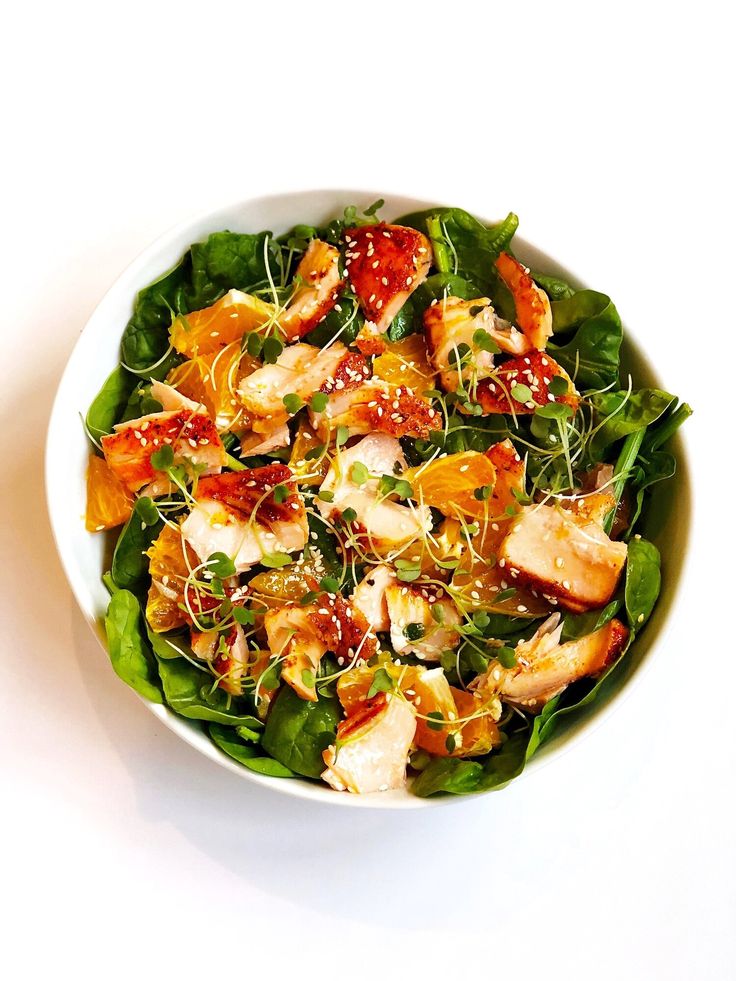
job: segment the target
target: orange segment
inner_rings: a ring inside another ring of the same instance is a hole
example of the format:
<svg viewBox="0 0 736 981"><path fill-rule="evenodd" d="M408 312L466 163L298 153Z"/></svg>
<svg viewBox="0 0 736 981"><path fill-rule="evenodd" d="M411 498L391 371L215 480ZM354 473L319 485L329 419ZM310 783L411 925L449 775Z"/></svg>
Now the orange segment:
<svg viewBox="0 0 736 981"><path fill-rule="evenodd" d="M451 690L459 720L470 720L461 722L456 747L452 754L454 756L463 757L483 755L501 744L501 734L489 711L490 706L485 704L482 695L452 687ZM477 718L472 717L479 712Z"/></svg>
<svg viewBox="0 0 736 981"><path fill-rule="evenodd" d="M409 469L402 476L412 484L414 491L414 499L437 508L445 515L451 517L463 516L473 518L482 518L488 511L487 502L476 498L473 491L483 486L493 486L495 481L495 468L490 459L483 454L473 451L466 451L435 460L430 463Z"/></svg>
<svg viewBox="0 0 736 981"><path fill-rule="evenodd" d="M127 490L110 468L104 458L92 455L89 460L87 475L87 503L85 521L86 529L91 532L101 531L123 524L131 515L135 498L133 494Z"/></svg>
<svg viewBox="0 0 736 981"><path fill-rule="evenodd" d="M297 601L308 592L316 588L325 573L324 567L312 558L308 558L301 562L279 569L273 569L262 572L253 577L249 583L250 592L259 599L263 599L267 605L272 605L269 601L274 600L286 602Z"/></svg>
<svg viewBox="0 0 736 981"><path fill-rule="evenodd" d="M211 306L176 318L170 329L170 339L173 347L187 357L213 353L235 341L239 342L245 333L257 330L268 322L273 322L276 307L254 296L235 290L230 290L227 294Z"/></svg>
<svg viewBox="0 0 736 981"><path fill-rule="evenodd" d="M237 388L241 380L259 367L261 362L240 350L240 342L234 342L219 350L196 357L177 366L170 371L166 381L183 395L204 405L220 431L234 428L238 431L247 429L251 422L237 396Z"/></svg>
<svg viewBox="0 0 736 981"><path fill-rule="evenodd" d="M289 466L296 476L299 483L306 485L321 484L329 469L329 461L326 455L322 460L306 459L306 454L311 450L320 445L322 441L318 436L315 430L305 418L300 423L293 443Z"/></svg>
<svg viewBox="0 0 736 981"><path fill-rule="evenodd" d="M426 344L423 334L414 334L395 342L386 341L384 353L375 359L373 365L373 376L382 379L391 385L411 388L415 395L422 396L423 392L434 387L434 371L429 364Z"/></svg>
<svg viewBox="0 0 736 981"><path fill-rule="evenodd" d="M185 543L178 529L165 525L161 533L147 552L150 561L149 570L152 580L146 607L146 617L152 629L157 633L177 628L188 622L187 615L178 607L184 598L184 585L192 569L198 565L199 561L190 546Z"/></svg>

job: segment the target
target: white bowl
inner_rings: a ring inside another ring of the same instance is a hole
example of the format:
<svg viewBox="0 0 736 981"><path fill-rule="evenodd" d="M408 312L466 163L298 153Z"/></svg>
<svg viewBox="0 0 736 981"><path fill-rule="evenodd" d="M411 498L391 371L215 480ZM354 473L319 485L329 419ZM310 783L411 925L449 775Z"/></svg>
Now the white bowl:
<svg viewBox="0 0 736 981"><path fill-rule="evenodd" d="M278 235L297 223L319 225L340 214L349 203L364 208L381 196L386 200L381 216L388 219L438 203L382 193L348 190L316 190L256 198L235 204L182 223L153 243L124 271L100 303L79 337L62 377L51 413L47 442L46 473L48 508L61 561L78 604L106 652L103 619L109 597L100 577L105 568L106 536L88 534L84 528L85 478L89 446L80 420L106 377L118 363L121 335L130 315L136 293L175 264L190 245L221 229L253 233L268 228ZM663 559L664 588L652 619L595 705L570 715L551 741L545 744L523 772L528 773L557 756L606 717L630 688L662 640L683 574L691 516L690 492L682 442L678 435L674 448L679 468L678 479L659 486L649 509L646 533L660 548ZM221 753L195 723L179 717L163 705L145 703L162 722L192 746L239 777L287 794L338 805L397 808L431 806L465 798L452 796L423 800L403 790L363 796L337 792L307 780L269 778L249 771ZM570 272L517 236L513 239L516 254L535 269L560 276L579 288L582 284ZM637 384L660 384L651 365L626 334L623 361ZM503 216L499 214L479 217L491 222ZM605 291L606 283L594 284Z"/></svg>

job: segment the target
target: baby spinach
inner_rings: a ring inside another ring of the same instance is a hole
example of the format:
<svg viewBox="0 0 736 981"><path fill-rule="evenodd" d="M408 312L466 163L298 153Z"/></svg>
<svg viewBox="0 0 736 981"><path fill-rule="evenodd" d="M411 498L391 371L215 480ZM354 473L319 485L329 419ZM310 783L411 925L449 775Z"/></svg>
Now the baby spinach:
<svg viewBox="0 0 736 981"><path fill-rule="evenodd" d="M138 379L119 364L108 377L88 410L85 421L88 432L95 440L112 432L114 425L120 421L126 406L137 383Z"/></svg>
<svg viewBox="0 0 736 981"><path fill-rule="evenodd" d="M112 567L112 577L118 587L128 589L145 589L148 584L148 571L149 561L145 553L160 532L162 525L161 519L150 525L145 519L150 517L148 512L151 501L147 498L139 498L131 516L120 534L113 554Z"/></svg>
<svg viewBox="0 0 736 981"><path fill-rule="evenodd" d="M339 703L335 697L320 697L317 702L304 701L290 687L282 687L275 700L268 716L262 740L263 748L274 758L297 773L317 779L325 768L321 753L334 742L340 715Z"/></svg>
<svg viewBox="0 0 736 981"><path fill-rule="evenodd" d="M178 714L189 719L218 723L231 726L244 725L250 728L259 725L259 720L249 713L244 700L235 698L219 688L213 688L216 678L205 669L199 669L183 657L171 660L158 657L158 669L163 688L164 698L169 707Z"/></svg>
<svg viewBox="0 0 736 981"><path fill-rule="evenodd" d="M439 793L466 794L490 790L500 789L522 772L528 758L527 751L530 740L530 730L511 735L498 750L477 760L470 760L451 757L434 757L426 767L413 781L411 789L414 794L421 797L428 797Z"/></svg>
<svg viewBox="0 0 736 981"><path fill-rule="evenodd" d="M641 629L651 615L661 588L661 563L659 551L652 543L642 538L635 537L629 542L625 578L625 605L628 621L632 631L636 632Z"/></svg>
<svg viewBox="0 0 736 981"><path fill-rule="evenodd" d="M208 726L208 734L217 747L250 770L269 776L285 778L297 776L292 770L270 757L258 755L258 748L245 742L238 736L241 726L234 731L230 728L213 723Z"/></svg>
<svg viewBox="0 0 736 981"><path fill-rule="evenodd" d="M552 303L554 333L556 338L572 334L571 338L566 344L550 343L548 347L553 357L574 379L578 388L587 389L601 389L618 381L619 354L623 335L623 329L617 310L607 295L590 290L579 290L570 297Z"/></svg>
<svg viewBox="0 0 736 981"><path fill-rule="evenodd" d="M592 459L598 461L602 459L608 446L630 434L651 425L659 419L676 399L668 393L660 390L646 388L629 393L625 391L611 391L594 394L590 398L598 420L605 420L591 441L588 450Z"/></svg>
<svg viewBox="0 0 736 981"><path fill-rule="evenodd" d="M112 594L105 618L105 624L110 660L117 675L128 685L148 700L160 703L162 699L157 681L154 661L145 639L141 613L138 600L132 593L124 589L119 589Z"/></svg>
<svg viewBox="0 0 736 981"><path fill-rule="evenodd" d="M556 301L570 298L575 294L576 290L563 280L549 275L542 274L533 270L531 274L537 284L545 290L551 300Z"/></svg>

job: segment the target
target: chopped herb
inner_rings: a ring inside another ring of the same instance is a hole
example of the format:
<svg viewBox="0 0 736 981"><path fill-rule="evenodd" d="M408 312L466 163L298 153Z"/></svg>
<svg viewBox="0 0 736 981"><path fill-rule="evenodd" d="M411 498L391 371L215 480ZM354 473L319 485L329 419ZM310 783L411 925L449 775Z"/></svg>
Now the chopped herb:
<svg viewBox="0 0 736 981"><path fill-rule="evenodd" d="M305 404L299 395L295 393L291 393L284 396L282 400L285 407L290 415L295 415Z"/></svg>

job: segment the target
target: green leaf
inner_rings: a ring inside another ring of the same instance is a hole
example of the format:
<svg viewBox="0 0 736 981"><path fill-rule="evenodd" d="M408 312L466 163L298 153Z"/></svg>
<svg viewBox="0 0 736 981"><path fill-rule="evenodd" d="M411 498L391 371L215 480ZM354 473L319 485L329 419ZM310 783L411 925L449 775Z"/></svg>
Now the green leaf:
<svg viewBox="0 0 736 981"><path fill-rule="evenodd" d="M264 553L261 558L261 564L267 568L282 568L292 563L293 559L288 553L280 552L274 553Z"/></svg>
<svg viewBox="0 0 736 981"><path fill-rule="evenodd" d="M416 777L411 786L411 790L416 796L427 797L440 793L463 794L499 789L521 773L526 763L530 732L523 732L506 740L500 749L477 761L454 758L435 757L423 771Z"/></svg>
<svg viewBox="0 0 736 981"><path fill-rule="evenodd" d="M207 670L200 670L184 658L165 659L157 657L159 675L163 686L164 700L172 710L188 719L219 723L232 726L238 725L257 726L259 720L255 719L237 699L218 688L213 688L215 678Z"/></svg>
<svg viewBox="0 0 736 981"><path fill-rule="evenodd" d="M340 712L339 704L336 698L321 696L316 703L303 700L289 686L283 686L275 699L268 716L262 740L262 747L278 761L295 772L308 777L319 778L325 766L322 756L323 751L335 741Z"/></svg>
<svg viewBox="0 0 736 981"><path fill-rule="evenodd" d="M551 303L555 343L549 343L550 355L570 374L579 390L601 389L618 381L619 354L623 333L621 322L617 310L607 295L590 290L580 290L571 297ZM558 347L557 338L569 334L572 338L565 344Z"/></svg>
<svg viewBox="0 0 736 981"><path fill-rule="evenodd" d="M143 620L138 600L134 594L125 589L118 589L111 597L105 620L109 656L114 670L122 680L141 695L151 701L159 703L163 700L157 681L154 660L143 633Z"/></svg>
<svg viewBox="0 0 736 981"><path fill-rule="evenodd" d="M167 472L173 466L174 460L173 448L169 445L163 445L151 454L150 461L153 468L158 471Z"/></svg>
<svg viewBox="0 0 736 981"><path fill-rule="evenodd" d="M212 723L208 727L208 733L213 742L226 754L251 770L265 775L284 778L295 777L294 772L269 756L259 756L257 748L248 744L238 737L243 728L239 726L235 731L231 728Z"/></svg>
<svg viewBox="0 0 736 981"><path fill-rule="evenodd" d="M661 584L661 563L659 551L652 543L642 538L633 538L628 545L625 582L625 605L628 621L632 631L639 631L650 616L660 592Z"/></svg>
<svg viewBox="0 0 736 981"><path fill-rule="evenodd" d="M597 421L603 423L590 444L589 451L592 459L597 461L602 459L608 446L630 434L653 424L661 417L676 400L674 396L658 389L641 389L630 393L623 391L611 391L590 396L595 410Z"/></svg>
<svg viewBox="0 0 736 981"><path fill-rule="evenodd" d="M208 570L212 572L221 579L225 579L234 576L236 573L235 565L232 559L226 554L222 552L215 552L208 557L206 565Z"/></svg>
<svg viewBox="0 0 736 981"><path fill-rule="evenodd" d="M113 555L111 572L113 580L118 588L136 590L147 588L149 560L145 553L159 534L163 523L159 520L154 524L148 524L145 518L150 517L150 512L145 502L151 499L143 498L138 501L131 516L119 536Z"/></svg>
<svg viewBox="0 0 736 981"><path fill-rule="evenodd" d="M318 392L311 397L310 404L311 410L316 413L321 413L326 409L328 402L328 396L326 393Z"/></svg>
<svg viewBox="0 0 736 981"><path fill-rule="evenodd" d="M295 415L305 404L301 397L295 393L291 393L284 396L282 400L287 412L291 415Z"/></svg>
<svg viewBox="0 0 736 981"><path fill-rule="evenodd" d="M99 440L101 436L109 434L113 431L114 425L121 421L126 406L139 380L119 364L108 377L89 408L85 421L86 427L89 433L94 439Z"/></svg>
<svg viewBox="0 0 736 981"><path fill-rule="evenodd" d="M358 461L351 466L350 477L351 481L358 486L361 486L366 483L370 475L366 466L362 462Z"/></svg>
<svg viewBox="0 0 736 981"><path fill-rule="evenodd" d="M366 698L370 699L380 692L391 692L394 688L394 681L385 669L380 666L374 673L371 684L368 690Z"/></svg>

